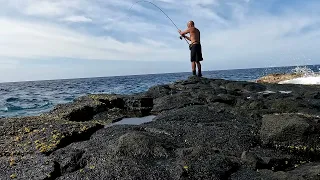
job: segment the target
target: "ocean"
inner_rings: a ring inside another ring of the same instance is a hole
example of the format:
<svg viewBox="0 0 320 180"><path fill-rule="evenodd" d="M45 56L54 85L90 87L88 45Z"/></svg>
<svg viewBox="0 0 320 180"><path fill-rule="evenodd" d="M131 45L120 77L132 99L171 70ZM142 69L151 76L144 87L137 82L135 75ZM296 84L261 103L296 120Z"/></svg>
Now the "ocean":
<svg viewBox="0 0 320 180"><path fill-rule="evenodd" d="M153 74L145 75L120 76L110 77L85 78L77 79L50 80L40 81L13 82L9 83L0 83L0 117L18 117L38 115L42 113L50 111L57 104L73 102L72 101L76 98L84 95L102 93L129 94L142 92L147 90L151 87L157 85L171 83L178 80L187 79L191 74L191 72L186 72L182 73ZM289 73L302 69L295 66L290 66L286 67L259 68L245 69L226 70L212 71L203 71L203 77L242 81L254 81L263 76L273 73ZM302 68L303 70L307 69L308 73L313 72L318 73L320 70L320 65L309 65ZM308 81L312 81L318 83L319 79L311 79L315 77L305 77L307 78L297 80L292 83L302 83Z"/></svg>

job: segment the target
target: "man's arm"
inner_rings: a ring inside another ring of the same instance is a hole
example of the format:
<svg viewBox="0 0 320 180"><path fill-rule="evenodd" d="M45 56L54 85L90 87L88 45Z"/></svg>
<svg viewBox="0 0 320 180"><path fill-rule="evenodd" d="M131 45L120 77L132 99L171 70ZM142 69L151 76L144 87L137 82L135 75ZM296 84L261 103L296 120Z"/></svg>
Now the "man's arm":
<svg viewBox="0 0 320 180"><path fill-rule="evenodd" d="M184 36L185 34L190 33L189 27L188 29L187 29L184 31L179 30L178 33L179 31L180 35Z"/></svg>
<svg viewBox="0 0 320 180"><path fill-rule="evenodd" d="M187 40L191 41L190 37L184 35L181 37L185 37Z"/></svg>

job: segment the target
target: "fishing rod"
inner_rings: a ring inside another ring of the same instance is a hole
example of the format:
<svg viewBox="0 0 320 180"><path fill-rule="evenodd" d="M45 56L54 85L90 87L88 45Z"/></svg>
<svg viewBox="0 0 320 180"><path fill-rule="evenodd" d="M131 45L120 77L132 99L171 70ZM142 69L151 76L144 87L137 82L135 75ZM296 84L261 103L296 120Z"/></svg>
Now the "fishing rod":
<svg viewBox="0 0 320 180"><path fill-rule="evenodd" d="M146 2L151 4L156 7L170 20L177 29L178 31L179 29L175 23L173 21L162 9L155 4L149 1L145 0L140 0L135 2L134 2L130 8L129 10L131 10L134 5L140 2ZM184 38L185 40L188 45L189 45L189 44L185 37ZM182 36L180 36L181 41L182 40Z"/></svg>

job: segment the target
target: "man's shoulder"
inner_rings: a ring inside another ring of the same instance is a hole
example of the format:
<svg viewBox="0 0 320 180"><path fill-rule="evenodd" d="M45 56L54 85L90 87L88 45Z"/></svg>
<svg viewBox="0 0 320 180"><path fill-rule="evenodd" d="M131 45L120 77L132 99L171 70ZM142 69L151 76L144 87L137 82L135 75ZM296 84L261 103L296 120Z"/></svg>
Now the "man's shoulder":
<svg viewBox="0 0 320 180"><path fill-rule="evenodd" d="M192 31L193 31L196 32L194 31L200 32L200 30L198 28L194 27L192 27Z"/></svg>
<svg viewBox="0 0 320 180"><path fill-rule="evenodd" d="M200 30L195 27L190 27L189 30L192 31L198 31Z"/></svg>

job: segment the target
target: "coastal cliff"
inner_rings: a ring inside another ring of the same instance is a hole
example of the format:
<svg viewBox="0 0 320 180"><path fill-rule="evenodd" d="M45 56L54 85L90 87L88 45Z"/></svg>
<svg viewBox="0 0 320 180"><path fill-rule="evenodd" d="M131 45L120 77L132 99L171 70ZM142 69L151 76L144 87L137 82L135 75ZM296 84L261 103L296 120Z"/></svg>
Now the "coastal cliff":
<svg viewBox="0 0 320 180"><path fill-rule="evenodd" d="M274 84L191 77L171 84L154 86L143 93L128 95L106 94L94 94L81 97L71 103L58 105L51 111L38 116L15 118L0 118L0 133L1 137L0 156L0 179L129 179L228 179L232 180L263 179L320 179L320 87L288 84ZM154 119L150 122L138 125L110 125L125 118L150 116L155 115Z"/></svg>

